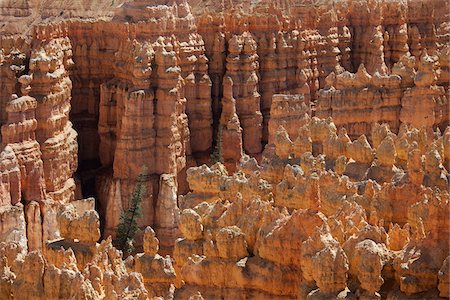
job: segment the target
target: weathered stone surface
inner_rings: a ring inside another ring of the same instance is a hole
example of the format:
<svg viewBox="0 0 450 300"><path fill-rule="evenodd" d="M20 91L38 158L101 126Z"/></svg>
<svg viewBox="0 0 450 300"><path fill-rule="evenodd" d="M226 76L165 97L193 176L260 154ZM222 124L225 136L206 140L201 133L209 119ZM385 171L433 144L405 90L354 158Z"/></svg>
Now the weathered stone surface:
<svg viewBox="0 0 450 300"><path fill-rule="evenodd" d="M77 240L82 243L87 244L95 244L99 240L100 236L99 226L100 226L98 213L92 208L85 211L78 209L73 204L69 204L60 208L61 209L58 215L58 222L62 237L68 240ZM76 201L72 203L78 202Z"/></svg>
<svg viewBox="0 0 450 300"><path fill-rule="evenodd" d="M258 78L256 73L259 68L257 49L257 43L250 33L246 32L240 35L234 35L228 42L228 52L226 70L225 76L230 77L233 82L233 96L236 100L236 111L240 121L243 131L243 147L246 152L250 154L256 154L262 151L261 138L262 140L262 115L260 111L260 95L258 91Z"/></svg>
<svg viewBox="0 0 450 300"><path fill-rule="evenodd" d="M0 298L11 299L331 299L395 299L448 297L449 193L450 129L448 120L449 82L449 3L444 0L380 1L351 0L335 1L236 1L162 0L152 1L22 1L1 1L0 7L0 242ZM135 252L126 258L110 244L122 211L128 207L138 179L145 188Z"/></svg>
<svg viewBox="0 0 450 300"><path fill-rule="evenodd" d="M347 256L337 241L332 238L331 234L322 232L316 226L316 232L311 235L307 240L303 242L302 249L302 270L304 278L308 281L313 281L319 289L310 293L308 296L325 297L327 294L330 298L334 296L345 289L346 287L348 264ZM320 264L320 268L315 267Z"/></svg>
<svg viewBox="0 0 450 300"><path fill-rule="evenodd" d="M30 69L32 76L30 95L37 99L36 118L37 122L36 139L40 144L44 169L45 183L47 192L53 200L61 202L73 201L75 185L72 176L77 167L77 156L78 146L76 141L77 133L72 129L72 124L69 120L70 103L72 83L68 73L73 64L71 43L67 35L67 28L65 24L60 24L52 34L45 26L36 28L34 33L39 43L33 47L30 60Z"/></svg>
<svg viewBox="0 0 450 300"><path fill-rule="evenodd" d="M60 262L53 259L45 260L41 252L34 251L23 255L20 246L2 243L0 249L3 258L2 265L2 276L6 270L10 279L14 278L3 292L9 299L34 298L34 299L55 298L94 299L107 297L113 299L125 297L134 297L138 299L144 299L148 296L142 281L142 276L135 273L128 273L118 251L111 247L111 241L105 241L97 248L97 253L84 270L80 271L75 263L76 259L72 250L61 250Z"/></svg>
<svg viewBox="0 0 450 300"><path fill-rule="evenodd" d="M164 248L168 251L173 248L174 242L179 235L178 225L179 211L177 200L177 187L176 178L174 175L164 174L160 176L158 198L155 210L155 226L156 233L160 238L161 249Z"/></svg>
<svg viewBox="0 0 450 300"><path fill-rule="evenodd" d="M283 95L277 94L272 97L272 102L270 114L270 119L268 128L269 134L268 142L273 144L274 134L277 130L279 126L283 126L286 130L293 141L298 137L298 128L304 125L308 120L308 115L311 115L311 111L308 103L306 103L304 94L296 95Z"/></svg>
<svg viewBox="0 0 450 300"><path fill-rule="evenodd" d="M444 88L435 85L436 81L435 61L431 56L430 57L425 49L420 58L418 69L414 77L414 87L407 89L404 94L401 101L402 105L402 110L400 114L400 118L401 122L412 125L415 127L425 127L430 128L440 123L442 114L439 110L442 102L448 102L444 95ZM421 99L418 106L416 102L418 98Z"/></svg>
<svg viewBox="0 0 450 300"><path fill-rule="evenodd" d="M228 76L224 78L223 87L222 111L220 119L218 134L220 137L218 141L218 151L217 155L221 158L228 169L232 170L236 169L236 165L243 155L242 129L236 109L236 101L233 97L233 80Z"/></svg>
<svg viewBox="0 0 450 300"><path fill-rule="evenodd" d="M189 170L197 177L190 179L192 192L182 199L185 206L191 207L190 213L202 227L194 241L178 240L176 244L176 264L186 285L179 293L187 292L192 285L203 289L203 295L214 297L221 295L212 291L211 287L224 285L232 290L255 286L238 275L234 284L211 280L201 274L214 271L212 266L219 258L227 265L219 270L234 270L234 266L227 262L231 256L222 254L222 235L230 231L229 226L235 225L244 233L248 251L256 256L248 256L244 269L249 267L249 263L256 258L302 270L302 278L295 293L304 297L331 297L356 294L366 298L379 299L383 283L387 280L397 280L400 289L395 295L410 295L426 290L432 295L437 294L437 276L445 257L446 250L440 251L436 258L421 254L418 263L409 260L427 245L444 243L434 238L442 235L447 221L433 214L446 211L448 204L448 192L439 188L439 180L426 180L424 175L419 181L416 174L421 172L435 178L445 178L435 141L419 150L418 146L427 130L404 127L398 137L385 126L377 126L372 131L377 147L362 136L354 142L345 137L345 132L338 133L345 146L332 150L330 139L326 140L320 136L333 136L339 141L334 124L312 119L304 125L314 129L318 155L314 157L311 153L305 153L299 158L292 154L296 147L285 130L280 126L274 145L268 145L265 154L266 158L259 163L244 157L238 168L248 176L257 175L267 180L273 188L274 202L264 202L261 195L240 189L233 194L228 194L225 182L231 176L217 165L212 169L205 167ZM403 170L396 152L398 140L408 138L407 170ZM359 176L347 177L333 171L340 165L335 161L343 159L347 162L346 168ZM235 235L227 234L228 252L237 247L244 253L245 243L232 242ZM279 294L268 287L258 287L260 293ZM192 222L180 218L180 229ZM357 286L346 278L358 278ZM348 169L351 163L358 164L358 168ZM325 171L325 161L329 161L329 170ZM289 212L285 209L310 209ZM298 253L306 257L298 261ZM250 214L250 207L259 208ZM322 151L331 154L320 157ZM442 139L438 132L433 138ZM262 219L262 223L254 223L256 219ZM255 226L258 234L253 238ZM202 176L208 184L201 183Z"/></svg>
<svg viewBox="0 0 450 300"><path fill-rule="evenodd" d="M144 253L135 254L135 257L130 256L126 261L127 267L130 271L136 272L142 274L144 284L149 296L153 298L160 297L167 299L173 298L175 288L174 284L176 276L170 257L163 257L158 254L159 242L155 235L155 233L151 227L146 227L144 234L144 240L143 244L144 248Z"/></svg>
<svg viewBox="0 0 450 300"><path fill-rule="evenodd" d="M37 122L35 118L35 113L37 106L37 100L27 95L30 93L30 84L32 77L24 75L18 79L22 86L22 97L16 98L7 103L6 110L8 114L7 122L2 127L3 143L9 145L13 150L17 158L21 174L21 189L24 201L43 201L46 197L46 187L44 177L44 168L41 156L40 146L36 139L36 134Z"/></svg>
<svg viewBox="0 0 450 300"><path fill-rule="evenodd" d="M10 241L15 243L25 250L27 249L27 233L26 235L27 225L25 219L24 209L23 206L0 206L1 216L1 241L9 243Z"/></svg>
<svg viewBox="0 0 450 300"><path fill-rule="evenodd" d="M440 294L438 294L442 297L448 297L450 291L449 290L449 282L448 278L449 278L448 274L450 269L450 259L448 256L444 261L438 275L439 281L438 290L439 288Z"/></svg>
<svg viewBox="0 0 450 300"><path fill-rule="evenodd" d="M0 186L1 206L15 205L21 201L21 175L18 161L16 156L13 150L10 146L5 146L0 153L0 166L1 182Z"/></svg>

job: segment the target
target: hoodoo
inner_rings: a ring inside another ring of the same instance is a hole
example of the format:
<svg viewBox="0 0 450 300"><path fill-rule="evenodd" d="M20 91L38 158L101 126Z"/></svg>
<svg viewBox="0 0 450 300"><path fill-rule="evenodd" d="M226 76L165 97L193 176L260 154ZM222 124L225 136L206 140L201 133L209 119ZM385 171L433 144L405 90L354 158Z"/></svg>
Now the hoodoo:
<svg viewBox="0 0 450 300"><path fill-rule="evenodd" d="M450 3L445 0L222 0L95 0L89 1L7 0L0 3L0 299L424 299L450 298L449 202L450 158L449 92L450 68Z"/></svg>

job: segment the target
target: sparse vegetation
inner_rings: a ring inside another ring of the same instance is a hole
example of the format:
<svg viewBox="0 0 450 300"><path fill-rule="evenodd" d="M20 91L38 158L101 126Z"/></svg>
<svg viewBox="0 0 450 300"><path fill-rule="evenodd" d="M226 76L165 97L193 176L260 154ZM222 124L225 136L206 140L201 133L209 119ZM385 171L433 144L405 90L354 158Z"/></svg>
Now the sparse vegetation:
<svg viewBox="0 0 450 300"><path fill-rule="evenodd" d="M143 170L139 176L135 187L129 203L128 209L122 211L120 218L120 222L117 228L117 233L115 242L115 246L119 249L126 253L131 253L134 249L134 240L135 236L139 230L137 221L142 215L142 209L141 205L146 189L144 185L145 173Z"/></svg>
<svg viewBox="0 0 450 300"><path fill-rule="evenodd" d="M217 141L216 146L214 151L211 155L211 163L214 164L218 162L219 162L223 163L222 146L222 125L219 125L217 137Z"/></svg>

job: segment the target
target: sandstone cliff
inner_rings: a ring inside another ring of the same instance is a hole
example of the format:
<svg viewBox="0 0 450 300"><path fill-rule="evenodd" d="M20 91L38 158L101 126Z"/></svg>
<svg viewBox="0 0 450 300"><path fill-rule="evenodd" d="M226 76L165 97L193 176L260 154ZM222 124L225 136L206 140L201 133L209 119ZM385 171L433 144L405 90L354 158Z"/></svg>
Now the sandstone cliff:
<svg viewBox="0 0 450 300"><path fill-rule="evenodd" d="M448 233L450 140L449 113L449 3L443 0L383 1L379 0L307 1L300 0L258 1L161 0L109 1L9 0L0 2L0 298L11 299L145 299L149 298L186 299L329 299L333 298L362 299L448 298ZM111 246L122 210L127 208L138 177L142 177L146 191L142 201L143 217L137 221L141 230L136 239L137 252L127 257Z"/></svg>

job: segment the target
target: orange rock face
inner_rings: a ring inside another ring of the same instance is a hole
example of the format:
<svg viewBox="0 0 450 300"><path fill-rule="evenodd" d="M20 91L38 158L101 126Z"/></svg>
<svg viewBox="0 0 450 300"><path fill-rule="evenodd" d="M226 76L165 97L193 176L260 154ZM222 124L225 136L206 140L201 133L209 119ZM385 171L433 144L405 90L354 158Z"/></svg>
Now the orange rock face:
<svg viewBox="0 0 450 300"><path fill-rule="evenodd" d="M433 299L449 297L449 218L450 143L449 108L450 49L449 2L441 0L384 1L380 0L306 1L193 0L73 1L7 1L0 2L0 299ZM136 251L126 257L112 245L123 210L128 209L138 178L145 189L141 203L142 216L136 221L140 230L134 240Z"/></svg>
<svg viewBox="0 0 450 300"><path fill-rule="evenodd" d="M184 297L199 289L207 299L230 295L237 298L240 290L247 290L247 296L301 298L364 297L368 298L395 297L400 298L423 292L432 297L443 291L445 284L438 285L439 280L443 281L448 240L442 232L447 225L447 219L432 215L448 211L449 192L437 181L429 184L423 175L421 182L408 170L437 175L448 183L448 175L439 158L430 166L428 156L437 157L432 153L437 141L428 143L423 152L418 149L419 136L427 131L405 128L398 136L389 131L375 151L364 136L353 142L343 138L340 154L329 159L324 155L329 143L336 143L331 139L317 139L324 150L315 155L305 151L299 158L296 154L296 146L282 126L275 135L274 151L267 146L260 164L243 157L234 178L247 183L245 188L230 189L229 176L219 164L210 169L205 166L190 170L188 180L193 191L184 197L183 205L190 208L183 211L180 225L185 238L176 242L174 256L177 268L186 284L178 293ZM406 169L401 168L396 151L396 143L403 135L411 137ZM328 131L328 136L336 135L334 123L325 123L324 127L317 126L318 119L313 118L304 125L309 127L311 135L317 136L318 131ZM421 250L426 245L436 245L435 256L430 257ZM272 282L259 285L268 272L273 272ZM223 256L224 233L227 233L227 255ZM235 274L231 280L221 279L222 272ZM227 294L217 291L216 286L227 286ZM416 154L422 158L421 166L415 166ZM352 177L341 174L352 171ZM251 275L256 268L260 275ZM238 241L242 233L245 241ZM212 278L205 274L218 274ZM412 139L413 131L419 133ZM197 172L204 175L193 176ZM277 276L279 268L282 275ZM221 187L215 192L214 187Z"/></svg>

